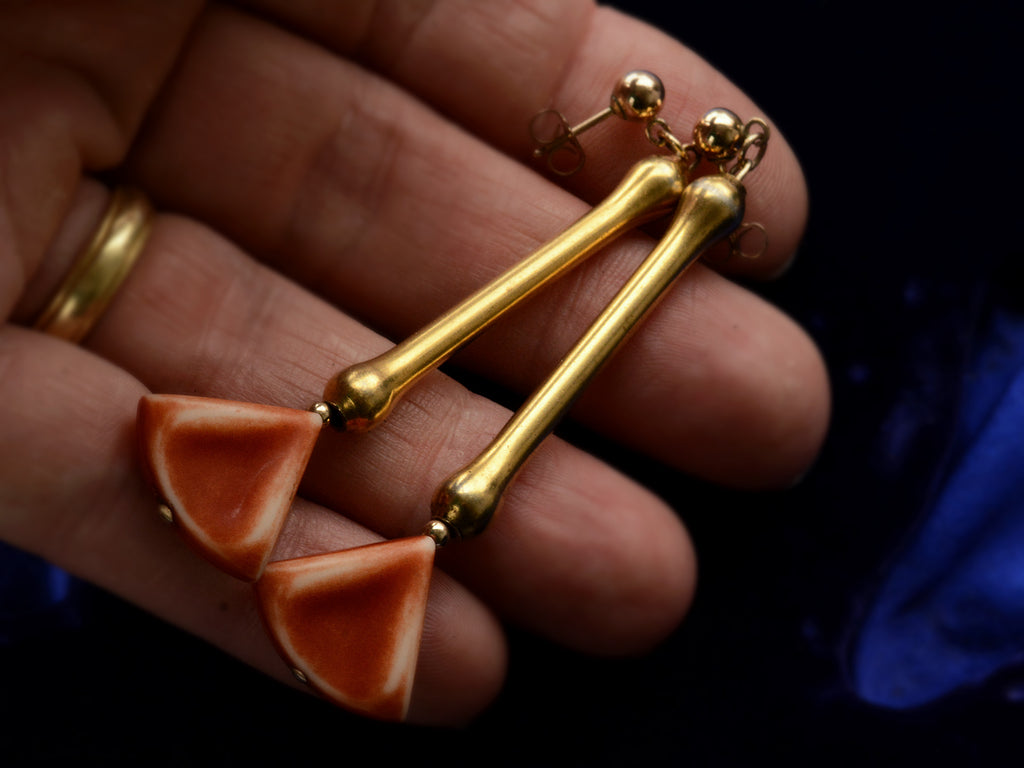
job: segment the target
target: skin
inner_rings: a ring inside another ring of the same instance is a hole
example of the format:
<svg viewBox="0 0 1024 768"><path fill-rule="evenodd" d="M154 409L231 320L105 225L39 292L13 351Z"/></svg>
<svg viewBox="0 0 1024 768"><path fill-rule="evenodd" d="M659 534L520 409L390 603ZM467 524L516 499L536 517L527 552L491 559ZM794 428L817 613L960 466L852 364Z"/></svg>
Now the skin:
<svg viewBox="0 0 1024 768"><path fill-rule="evenodd" d="M568 181L549 179L532 160L524 125L544 105L581 118L605 106L612 84L629 68L656 69L669 93L662 116L683 135L706 109L720 104L745 117L765 114L696 54L656 30L588 2L349 2L342 14L330 3L265 0L235 5L72 1L5 4L0 11L0 302L0 536L136 603L286 681L291 678L260 627L249 588L198 559L159 521L134 459L134 407L146 391L196 394L304 408L317 399L332 373L384 350L555 234L608 192L631 163L652 151L637 126L611 119L584 137L588 165ZM642 653L675 629L686 613L696 584L696 556L677 513L629 478L557 438L549 438L510 488L503 510L482 538L442 549L431 591L410 720L459 724L481 711L501 687L507 662L502 622L517 624L585 653ZM775 131L765 161L748 179L748 220L763 222L772 238L763 258L697 266L675 287L582 398L572 416L657 460L711 481L751 489L788 487L809 467L823 440L829 410L828 380L815 345L790 319L729 278L772 278L787 266L803 230L807 206L803 176L784 138ZM330 550L420 531L433 488L485 445L509 416L503 408L435 372L414 388L385 424L368 435L323 435L273 559ZM640 233L620 241L501 322L458 358L459 364L526 393L557 362L655 241ZM88 338L74 346L28 328L103 213L114 173L146 190L160 211L140 262Z"/></svg>

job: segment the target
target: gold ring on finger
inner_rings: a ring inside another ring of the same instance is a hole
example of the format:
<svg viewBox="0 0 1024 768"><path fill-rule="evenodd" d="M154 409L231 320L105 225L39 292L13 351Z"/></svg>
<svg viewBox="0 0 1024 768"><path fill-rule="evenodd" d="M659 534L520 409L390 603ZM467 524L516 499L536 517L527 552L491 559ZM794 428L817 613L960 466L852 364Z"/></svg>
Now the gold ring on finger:
<svg viewBox="0 0 1024 768"><path fill-rule="evenodd" d="M89 242L82 250L46 307L34 322L33 327L48 334L76 343L82 340L93 328L107 308L133 267L147 240L151 227L153 208L143 192L130 187L118 187L112 193L109 205L98 227Z"/></svg>

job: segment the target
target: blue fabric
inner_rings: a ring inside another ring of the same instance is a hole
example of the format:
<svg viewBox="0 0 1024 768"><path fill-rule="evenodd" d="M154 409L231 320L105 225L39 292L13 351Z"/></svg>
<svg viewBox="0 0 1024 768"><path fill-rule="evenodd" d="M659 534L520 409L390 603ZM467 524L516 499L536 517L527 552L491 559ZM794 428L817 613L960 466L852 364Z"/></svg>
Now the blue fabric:
<svg viewBox="0 0 1024 768"><path fill-rule="evenodd" d="M1024 662L1024 318L1002 309L995 313L966 377L946 473L942 473L920 523L891 563L856 635L852 653L852 679L856 692L867 701L893 708L907 708L931 702L955 691L980 684L999 671Z"/></svg>
<svg viewBox="0 0 1024 768"><path fill-rule="evenodd" d="M0 644L16 643L38 633L77 625L80 619L77 595L78 582L64 571L34 556L0 542Z"/></svg>

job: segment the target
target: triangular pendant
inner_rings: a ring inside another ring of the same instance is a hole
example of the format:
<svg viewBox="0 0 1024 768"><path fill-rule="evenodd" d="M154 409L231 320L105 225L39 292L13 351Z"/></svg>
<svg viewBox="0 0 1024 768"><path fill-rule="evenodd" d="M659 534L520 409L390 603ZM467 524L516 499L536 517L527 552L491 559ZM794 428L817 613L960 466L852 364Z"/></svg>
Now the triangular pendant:
<svg viewBox="0 0 1024 768"><path fill-rule="evenodd" d="M144 468L186 540L219 568L241 579L254 582L263 570L289 511L299 483L324 421L314 412L278 407L186 396L151 395L141 398L138 409L138 435Z"/></svg>
<svg viewBox="0 0 1024 768"><path fill-rule="evenodd" d="M378 543L337 552L269 563L255 588L260 610L271 637L297 677L334 703L352 711L386 720L403 720L408 708L417 660L436 545L431 537L423 535Z"/></svg>

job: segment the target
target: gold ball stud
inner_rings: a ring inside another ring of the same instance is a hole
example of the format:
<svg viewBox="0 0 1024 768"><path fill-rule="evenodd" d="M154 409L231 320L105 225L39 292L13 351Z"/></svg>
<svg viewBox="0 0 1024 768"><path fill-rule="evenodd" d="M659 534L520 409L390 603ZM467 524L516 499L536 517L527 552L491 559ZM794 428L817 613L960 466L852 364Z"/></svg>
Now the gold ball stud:
<svg viewBox="0 0 1024 768"><path fill-rule="evenodd" d="M640 121L649 119L657 115L664 101L665 91L661 80L655 74L642 70L635 70L624 75L614 89L611 100L611 108L614 113L627 120Z"/></svg>
<svg viewBox="0 0 1024 768"><path fill-rule="evenodd" d="M738 152L744 142L745 130L743 121L732 111L722 108L716 108L707 112L694 127L694 140L700 152L710 161L717 162L728 160Z"/></svg>

